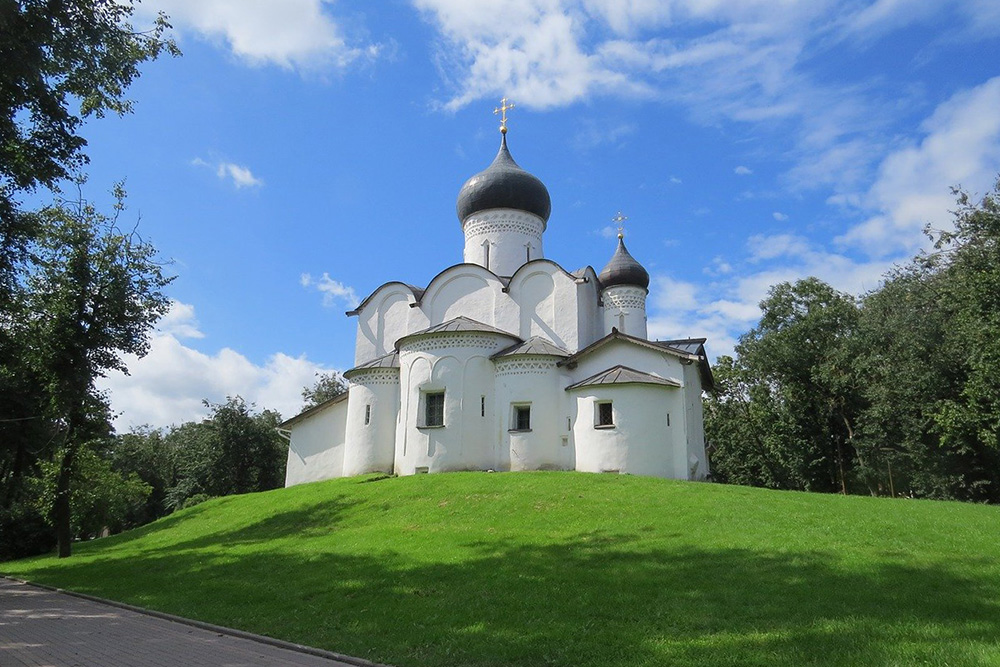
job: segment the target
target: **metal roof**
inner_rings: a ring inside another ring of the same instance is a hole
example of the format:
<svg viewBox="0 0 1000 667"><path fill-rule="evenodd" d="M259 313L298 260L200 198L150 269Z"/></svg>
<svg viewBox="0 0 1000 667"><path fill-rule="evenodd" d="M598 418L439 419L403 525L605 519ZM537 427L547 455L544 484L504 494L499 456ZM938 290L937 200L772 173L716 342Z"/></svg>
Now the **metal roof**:
<svg viewBox="0 0 1000 667"><path fill-rule="evenodd" d="M567 387L567 390L588 386L620 384L648 384L675 387L682 387L680 383L673 379L656 376L621 365L617 365Z"/></svg>
<svg viewBox="0 0 1000 667"><path fill-rule="evenodd" d="M514 161L507 147L506 138L504 133L499 151L491 164L484 170L468 179L461 189L457 200L456 209L460 222L464 223L469 215L483 210L503 208L520 210L532 213L547 221L551 212L551 201L547 189L539 179L522 168Z"/></svg>
<svg viewBox="0 0 1000 667"><path fill-rule="evenodd" d="M317 405L307 409L295 416L279 424L278 428L286 429L302 420L330 407L346 400L349 395L349 391L344 391L332 398Z"/></svg>
<svg viewBox="0 0 1000 667"><path fill-rule="evenodd" d="M638 286L644 288L648 288L650 280L649 274L638 261L633 258L626 248L620 234L617 248L611 259L598 276L602 288L623 285Z"/></svg>
<svg viewBox="0 0 1000 667"><path fill-rule="evenodd" d="M489 325L476 321L464 316L460 316L447 321L420 331L405 335L396 341L395 347L398 350L403 341L414 337L444 333L467 332L482 332L503 335L520 341L518 336Z"/></svg>
<svg viewBox="0 0 1000 667"><path fill-rule="evenodd" d="M359 365L344 372L343 375L346 379L364 370L382 368L399 368L398 352L393 352L374 359Z"/></svg>
<svg viewBox="0 0 1000 667"><path fill-rule="evenodd" d="M520 355L535 355L565 357L571 356L568 351L556 345L550 341L540 336L534 336L523 342L514 345L498 352L491 356L492 359L509 356Z"/></svg>
<svg viewBox="0 0 1000 667"><path fill-rule="evenodd" d="M700 355L704 354L704 344L707 338L690 338L684 339L653 341L658 345L664 346L690 354L695 355Z"/></svg>

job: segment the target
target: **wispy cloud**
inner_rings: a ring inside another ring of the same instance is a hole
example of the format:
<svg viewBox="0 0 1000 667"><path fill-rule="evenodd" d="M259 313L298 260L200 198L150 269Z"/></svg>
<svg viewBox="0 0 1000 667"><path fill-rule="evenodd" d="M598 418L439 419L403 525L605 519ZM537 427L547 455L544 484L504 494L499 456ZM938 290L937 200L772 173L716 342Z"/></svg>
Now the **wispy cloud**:
<svg viewBox="0 0 1000 667"><path fill-rule="evenodd" d="M739 165L734 169L734 173L741 176L746 175L750 175L754 172L749 168L743 165Z"/></svg>
<svg viewBox="0 0 1000 667"><path fill-rule="evenodd" d="M993 185L1000 159L1000 78L996 77L975 88L957 93L939 106L922 125L923 135L921 139L888 154L879 165L877 178L866 193L831 202L842 205L853 205L872 214L837 239L841 246L860 248L870 255L882 257L903 252L912 252L926 242L921 230L928 224L939 229L950 229L954 200L948 187L955 185L983 194Z"/></svg>
<svg viewBox="0 0 1000 667"><path fill-rule="evenodd" d="M349 308L353 308L361 302L353 288L331 278L325 271L319 279L315 279L307 272L300 275L300 283L304 288L315 289L323 295L323 305L331 308L338 303Z"/></svg>
<svg viewBox="0 0 1000 667"><path fill-rule="evenodd" d="M745 124L770 134L790 164L783 185L793 189L832 188L834 195L855 190L873 178L880 157L898 136L897 120L903 112L925 101L919 90L904 85L872 86L869 82L827 78L815 70L816 56L834 48L861 54L872 41L913 25L947 24L952 35L969 41L1000 34L1000 5L990 0L878 0L873 3L844 3L833 0L721 2L698 0L522 0L504 5L502 19L467 0L410 0L440 35L438 61L449 95L441 104L456 110L478 99L506 94L522 104L542 109L565 106L605 95L655 99L686 110L693 121L706 124Z"/></svg>
<svg viewBox="0 0 1000 667"><path fill-rule="evenodd" d="M377 57L381 46L360 41L349 43L345 35L363 32L359 30L345 30L337 19L330 14L329 8L332 3L320 0L215 0L157 0L154 6L140 5L140 11L147 15L157 10L166 11L172 24L182 37L189 34L224 44L235 57L251 65L275 64L285 68L307 71L332 67L343 68L359 60Z"/></svg>
<svg viewBox="0 0 1000 667"><path fill-rule="evenodd" d="M216 173L217 177L223 180L229 180L238 189L260 187L264 185L263 180L255 176L248 167L225 161L219 161L211 163L201 158L196 158L191 161L192 165L204 167L211 169Z"/></svg>

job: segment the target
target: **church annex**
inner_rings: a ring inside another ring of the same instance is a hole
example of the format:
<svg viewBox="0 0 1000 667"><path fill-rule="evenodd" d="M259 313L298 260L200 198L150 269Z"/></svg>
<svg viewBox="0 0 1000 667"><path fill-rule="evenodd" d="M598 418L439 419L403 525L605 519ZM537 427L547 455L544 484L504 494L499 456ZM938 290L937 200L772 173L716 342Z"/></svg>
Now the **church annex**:
<svg viewBox="0 0 1000 667"><path fill-rule="evenodd" d="M465 470L567 470L622 473L701 480L709 473L703 434L702 394L713 382L702 339L648 341L645 310L650 275L627 251L621 233L613 256L599 274L590 267L570 272L544 256L543 239L550 213L550 197L544 183L517 165L508 149L504 121L500 149L491 165L465 182L458 195L457 212L465 238L463 262L444 269L423 288L396 281L385 282L347 315L357 318L355 366L344 373L350 390L281 424L290 439L285 486L317 480L375 472L410 474Z"/></svg>

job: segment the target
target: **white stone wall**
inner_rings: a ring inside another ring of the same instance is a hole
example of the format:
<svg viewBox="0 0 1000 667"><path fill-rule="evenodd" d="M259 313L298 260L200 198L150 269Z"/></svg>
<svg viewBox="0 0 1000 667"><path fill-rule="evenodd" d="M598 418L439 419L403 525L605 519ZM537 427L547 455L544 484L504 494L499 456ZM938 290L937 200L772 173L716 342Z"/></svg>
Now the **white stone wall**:
<svg viewBox="0 0 1000 667"><path fill-rule="evenodd" d="M598 284L597 275L593 268L588 266L585 271L582 280L576 283L576 298L577 308L575 329L577 333L576 348L566 348L574 351L585 348L602 337L604 333L603 311L598 299Z"/></svg>
<svg viewBox="0 0 1000 667"><path fill-rule="evenodd" d="M655 385L623 384L580 388L569 391L574 401L574 426L573 430L577 470L587 472L612 472L682 479L689 479L686 465L678 465L678 455L682 459L686 457L687 451L683 422L684 408L682 389ZM601 402L611 402L614 419L613 427L597 426L597 404Z"/></svg>
<svg viewBox="0 0 1000 667"><path fill-rule="evenodd" d="M697 364L692 364L685 367L685 382L687 389L685 393L685 422L687 442L687 462L691 479L704 480L710 471L705 445L702 388L701 379Z"/></svg>
<svg viewBox="0 0 1000 667"><path fill-rule="evenodd" d="M374 472L393 473L395 442L395 429L399 408L399 368L374 368L357 373L350 379L343 472L344 477Z"/></svg>
<svg viewBox="0 0 1000 667"><path fill-rule="evenodd" d="M522 265L529 261L544 257L542 238L545 227L545 221L533 214L511 209L489 209L469 216L463 223L463 230L465 235L464 262L480 265L501 276L511 276Z"/></svg>
<svg viewBox="0 0 1000 667"><path fill-rule="evenodd" d="M496 467L491 422L481 416L482 396L491 397L494 380L490 355L514 343L514 338L497 334L473 332L439 334L407 340L400 348L400 379L401 389L400 418L396 429L395 472L400 475L455 470L482 470ZM426 394L444 390L444 426L427 426L424 422Z"/></svg>
<svg viewBox="0 0 1000 667"><path fill-rule="evenodd" d="M422 297L419 307L410 309L416 312L411 316L409 333L415 333L430 326L436 325L459 316L464 316L495 327L516 332L516 328L510 329L510 323L516 322L516 305L506 293L502 282L493 274L475 264L460 264L446 269L432 279Z"/></svg>
<svg viewBox="0 0 1000 667"><path fill-rule="evenodd" d="M420 322L411 322L413 309L408 305L415 302L415 298L410 288L402 284L394 282L382 286L372 296L358 315L358 323L356 339L355 364L356 366L393 351L396 340L410 332L420 330ZM412 330L413 325L419 327Z"/></svg>
<svg viewBox="0 0 1000 667"><path fill-rule="evenodd" d="M622 285L605 288L602 293L604 328L604 335L610 334L613 328L617 328L620 332L643 339L647 339L647 328L646 299L648 292L644 287Z"/></svg>
<svg viewBox="0 0 1000 667"><path fill-rule="evenodd" d="M286 487L303 483L344 476L343 468L348 401L341 401L330 406L293 425L289 429L291 433L286 469Z"/></svg>
<svg viewBox="0 0 1000 667"><path fill-rule="evenodd" d="M569 444L567 423L568 405L561 374L557 366L558 358L532 355L517 355L496 360L496 412L498 419L497 429L500 439L498 470L538 470L573 469L573 454ZM514 406L526 406L530 408L530 431L515 431Z"/></svg>
<svg viewBox="0 0 1000 667"><path fill-rule="evenodd" d="M663 378L673 380L683 385L685 381L684 365L678 357L634 344L626 341L613 340L579 360L575 368L569 371L573 382L577 382L617 365L622 365Z"/></svg>

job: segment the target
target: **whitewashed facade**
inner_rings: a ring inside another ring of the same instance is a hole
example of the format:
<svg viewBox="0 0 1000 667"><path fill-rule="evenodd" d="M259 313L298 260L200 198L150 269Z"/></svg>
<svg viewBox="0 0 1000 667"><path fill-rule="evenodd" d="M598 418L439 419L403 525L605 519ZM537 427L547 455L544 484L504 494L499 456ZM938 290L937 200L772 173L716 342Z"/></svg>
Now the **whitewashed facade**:
<svg viewBox="0 0 1000 667"><path fill-rule="evenodd" d="M372 472L409 474L463 470L573 470L648 475L681 479L702 479L709 473L704 441L701 397L712 381L702 339L647 341L645 305L650 277L626 250L621 237L612 259L599 275L590 266L570 273L544 256L542 242L551 207L545 185L513 162L503 137L500 152L489 168L469 179L459 194L458 211L465 238L463 262L442 270L424 289L394 280L379 287L348 315L358 318L354 368L346 372L349 392L288 420L282 426L290 438L286 485Z"/></svg>

